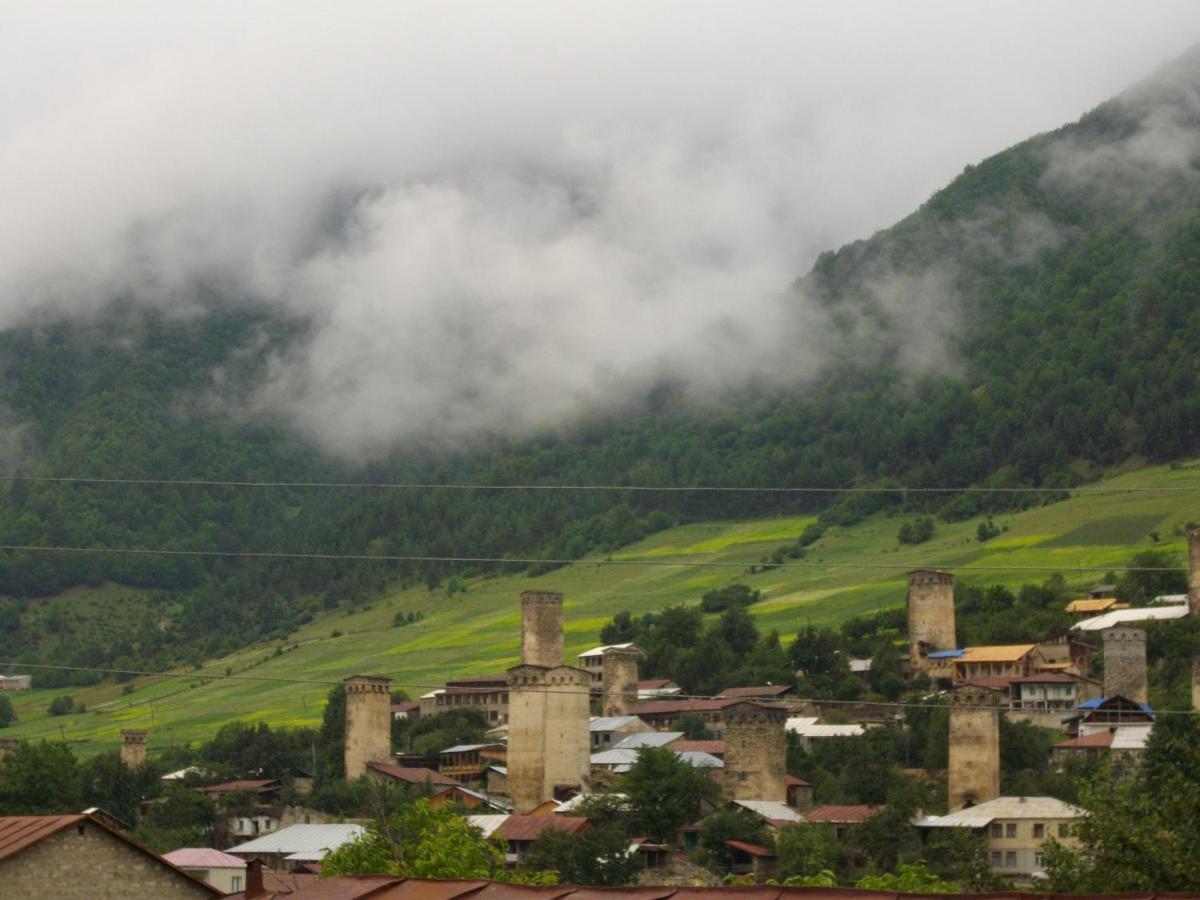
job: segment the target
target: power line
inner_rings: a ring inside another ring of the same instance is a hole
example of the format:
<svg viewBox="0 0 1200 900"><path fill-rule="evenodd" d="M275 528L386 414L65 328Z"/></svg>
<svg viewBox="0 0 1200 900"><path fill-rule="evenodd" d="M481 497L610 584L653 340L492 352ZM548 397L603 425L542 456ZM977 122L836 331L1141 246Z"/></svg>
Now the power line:
<svg viewBox="0 0 1200 900"><path fill-rule="evenodd" d="M344 680L328 680L218 673L151 671L107 668L24 663L8 660L0 660L0 667L14 667L34 669L200 680L240 680L328 686L334 687L344 685ZM900 709L935 709L958 708L985 710L1014 711L1013 707L997 705L979 705L920 702L843 700L816 698L790 698L785 702L799 704L880 707ZM718 696L681 693L642 701L646 703L655 702L728 700L731 704L762 698L723 698ZM538 693L578 695L581 691L549 687L525 687L521 689ZM445 689L445 685L424 684L406 681L400 676L395 680L409 687L437 690ZM1196 709L1160 709L1152 711L1154 715L1167 714L1194 714ZM496 689L478 688L479 693L494 692ZM777 702L763 699L767 703Z"/></svg>
<svg viewBox="0 0 1200 900"><path fill-rule="evenodd" d="M332 561L415 562L504 565L565 565L580 564L593 565L728 568L743 569L753 564L777 568L832 570L880 569L905 571L943 567L961 571L1020 571L1043 572L1065 570L1077 572L1174 572L1187 571L1187 566L1149 566L1013 565L889 563L885 562L837 563L772 562L764 563L696 560L671 560L615 558L593 559L443 556L433 555L351 554L263 551L192 550L161 548L127 548L0 544L0 551L19 552L78 553L208 558L301 559Z"/></svg>
<svg viewBox="0 0 1200 900"><path fill-rule="evenodd" d="M504 491L690 493L862 494L947 494L951 493L1032 494L1064 493L1079 494L1159 494L1200 493L1200 485L1156 487L1070 487L892 486L832 487L810 486L733 486L711 485L685 486L520 483L510 484L452 482L257 481L245 480L128 478L106 478L102 477L9 475L0 477L0 481L14 482L149 486L403 490Z"/></svg>

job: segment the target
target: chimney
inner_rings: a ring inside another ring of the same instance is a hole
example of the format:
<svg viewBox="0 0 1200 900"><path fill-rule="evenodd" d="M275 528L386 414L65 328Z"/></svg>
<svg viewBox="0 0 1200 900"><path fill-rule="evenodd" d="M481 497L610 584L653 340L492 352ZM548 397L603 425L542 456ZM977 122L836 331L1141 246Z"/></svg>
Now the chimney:
<svg viewBox="0 0 1200 900"><path fill-rule="evenodd" d="M908 634L910 646L910 664L915 672L924 668L923 657L928 650L948 650L956 648L955 610L954 603L954 577L951 573L929 569L922 569L909 572L908 611Z"/></svg>
<svg viewBox="0 0 1200 900"><path fill-rule="evenodd" d="M262 860L252 859L247 863L246 874L246 885L244 893L245 900L249 900L256 897L265 896L266 892L264 886Z"/></svg>
<svg viewBox="0 0 1200 900"><path fill-rule="evenodd" d="M1104 657L1104 693L1106 697L1119 695L1135 702L1144 704L1148 702L1146 649L1146 633L1143 629L1117 626L1105 630L1103 635Z"/></svg>
<svg viewBox="0 0 1200 900"><path fill-rule="evenodd" d="M722 796L725 800L759 800L787 803L786 766L786 736L785 727L787 711L784 707L747 701L723 709L723 737L725 744Z"/></svg>
<svg viewBox="0 0 1200 900"><path fill-rule="evenodd" d="M121 729L121 736L120 757L123 764L129 768L135 768L144 764L146 753L146 742L149 731L138 729Z"/></svg>
<svg viewBox="0 0 1200 900"><path fill-rule="evenodd" d="M1000 784L999 711L993 708L981 708L990 705L986 695L963 691L952 701L961 704L950 708L949 724L948 805L951 812L999 797Z"/></svg>
<svg viewBox="0 0 1200 900"><path fill-rule="evenodd" d="M635 647L621 648L611 647L604 651L602 659L602 687L603 693L602 716L627 716L637 703L638 660L640 653Z"/></svg>
<svg viewBox="0 0 1200 900"><path fill-rule="evenodd" d="M345 779L352 781L364 774L370 762L391 762L391 738L390 693L391 679L379 676L354 675L344 680L346 696L346 724L344 752Z"/></svg>
<svg viewBox="0 0 1200 900"><path fill-rule="evenodd" d="M564 628L563 595L557 592L526 591L521 594L522 633L521 638L521 665L532 665L553 668L563 665Z"/></svg>

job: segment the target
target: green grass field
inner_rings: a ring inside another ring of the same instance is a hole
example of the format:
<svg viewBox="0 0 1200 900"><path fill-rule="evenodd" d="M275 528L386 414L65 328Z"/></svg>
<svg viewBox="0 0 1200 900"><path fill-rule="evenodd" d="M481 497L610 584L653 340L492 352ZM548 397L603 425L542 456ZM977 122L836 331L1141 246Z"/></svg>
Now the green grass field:
<svg viewBox="0 0 1200 900"><path fill-rule="evenodd" d="M1200 518L1200 463L1187 466L1146 468L1114 476L1092 487L1129 488L1195 487L1196 493L1085 494L1048 506L995 518L1007 531L984 545L975 540L978 519L949 525L940 521L933 541L914 547L898 545L895 535L904 517L877 516L851 528L832 528L800 562L747 576L744 567L794 539L811 519L785 518L686 525L657 534L606 559L597 557L539 577L513 576L474 579L466 592L452 596L420 589L398 591L363 612L325 614L296 633L279 656L277 644L255 646L186 674L193 675L232 673L315 682L291 683L169 677L137 678L128 694L114 684L12 695L20 721L4 735L74 740L82 757L115 746L121 727L151 728L150 749L203 740L230 719L264 720L274 725L317 724L330 684L353 673L384 674L415 696L451 677L502 671L518 659L518 593L529 588L561 590L566 597L568 655L595 645L600 628L618 611L644 612L679 602L695 602L705 590L739 580L763 591L765 600L751 609L762 629L776 629L786 638L807 623L836 623L858 614L904 605L906 569L927 563L958 571L960 582L1018 585L1059 572L1081 587L1100 580L1104 574L1085 569L1123 565L1138 549L1161 548L1185 558L1181 525ZM86 704L88 712L51 718L44 712L53 696L67 692ZM422 610L425 619L401 628L390 627L397 611ZM643 565L649 563L735 563L734 567ZM971 570L969 566L1008 566L1008 570Z"/></svg>

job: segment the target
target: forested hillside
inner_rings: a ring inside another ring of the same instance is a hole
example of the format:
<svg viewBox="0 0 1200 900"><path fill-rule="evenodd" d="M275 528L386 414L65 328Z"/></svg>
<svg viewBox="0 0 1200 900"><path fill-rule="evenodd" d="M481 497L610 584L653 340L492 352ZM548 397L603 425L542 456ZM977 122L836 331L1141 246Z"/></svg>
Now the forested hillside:
<svg viewBox="0 0 1200 900"><path fill-rule="evenodd" d="M680 386L663 382L628 410L593 414L560 431L517 440L490 438L459 447L414 443L368 465L330 459L292 434L285 421L242 402L273 357L306 335L306 324L235 298L208 299L178 318L116 302L102 321L45 322L0 333L0 409L6 421L6 471L27 476L206 480L714 485L1071 486L1134 456L1162 462L1200 452L1200 173L1200 59L1194 54L1074 124L1011 148L969 169L905 220L873 237L825 255L791 289L796 308L820 308L835 359L814 381L792 389L747 384L702 409L681 401ZM674 522L825 509L827 521L847 521L870 511L825 494L463 491L90 484L16 480L3 489L0 543L14 545L438 556L575 558L592 549L619 547ZM0 656L30 661L52 651L56 661L92 665L121 658L147 666L221 654L258 636L285 636L319 609L363 602L397 580L437 582L465 573L449 563L392 563L114 555L7 551L0 555ZM32 598L109 581L131 588L130 620L118 639L74 632L71 618ZM874 500L957 518L1035 498L1023 494L897 495Z"/></svg>

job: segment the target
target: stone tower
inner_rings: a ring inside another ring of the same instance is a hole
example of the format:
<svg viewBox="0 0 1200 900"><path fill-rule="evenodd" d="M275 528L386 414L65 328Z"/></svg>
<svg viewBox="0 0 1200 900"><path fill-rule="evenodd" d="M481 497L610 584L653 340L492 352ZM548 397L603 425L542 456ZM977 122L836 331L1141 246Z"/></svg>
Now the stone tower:
<svg viewBox="0 0 1200 900"><path fill-rule="evenodd" d="M1189 530L1188 537L1188 554L1189 558L1188 587L1189 602L1192 614L1200 617L1200 528Z"/></svg>
<svg viewBox="0 0 1200 900"><path fill-rule="evenodd" d="M146 755L146 743L148 731L139 729L121 729L120 759L127 768L135 768L144 764Z"/></svg>
<svg viewBox="0 0 1200 900"><path fill-rule="evenodd" d="M946 572L929 569L920 569L908 573L909 588L908 599L908 633L910 648L910 663L915 671L923 667L923 656L930 651L956 649L954 594L954 576Z"/></svg>
<svg viewBox="0 0 1200 900"><path fill-rule="evenodd" d="M611 647L604 651L602 659L602 687L603 693L602 716L627 716L637 704L638 696L637 692L639 651L635 647L625 648Z"/></svg>
<svg viewBox="0 0 1200 900"><path fill-rule="evenodd" d="M971 693L955 699L959 705L950 708L949 723L948 799L951 812L996 798L1000 790L999 710L979 707L987 704L986 696Z"/></svg>
<svg viewBox="0 0 1200 900"><path fill-rule="evenodd" d="M1143 704L1148 702L1146 647L1146 633L1143 629L1121 626L1104 630L1104 693L1106 697L1121 695L1132 701Z"/></svg>
<svg viewBox="0 0 1200 900"><path fill-rule="evenodd" d="M346 721L344 752L345 778L353 781L366 772L368 762L391 762L391 738L390 693L391 679L378 676L353 675L344 680Z"/></svg>
<svg viewBox="0 0 1200 900"><path fill-rule="evenodd" d="M562 594L547 592L526 592L521 595L522 627L522 663L508 670L509 698L507 760L507 787L518 814L527 813L545 801L588 790L590 782L590 714L591 676L586 670L563 665Z"/></svg>
<svg viewBox="0 0 1200 900"><path fill-rule="evenodd" d="M723 711L725 748L722 793L724 800L765 800L783 802L787 801L786 770L786 743L785 724L788 710L784 707L747 701L728 707Z"/></svg>
<svg viewBox="0 0 1200 900"><path fill-rule="evenodd" d="M561 666L563 662L564 633L563 594L555 592L526 591L521 594L522 631L521 636L521 664L549 667Z"/></svg>

